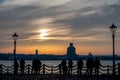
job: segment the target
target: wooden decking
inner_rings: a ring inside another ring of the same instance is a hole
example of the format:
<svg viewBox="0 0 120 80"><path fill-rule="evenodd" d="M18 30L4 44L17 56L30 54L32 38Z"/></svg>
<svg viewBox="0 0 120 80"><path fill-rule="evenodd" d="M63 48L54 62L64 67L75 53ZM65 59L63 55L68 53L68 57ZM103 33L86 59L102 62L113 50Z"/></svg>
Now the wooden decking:
<svg viewBox="0 0 120 80"><path fill-rule="evenodd" d="M120 76L118 75L112 76L114 75L91 75L93 76L87 75L58 75L52 74L40 75L36 75L28 74L30 75L27 74L23 75L17 74L19 75L7 74L4 74L0 75L0 80L120 80Z"/></svg>

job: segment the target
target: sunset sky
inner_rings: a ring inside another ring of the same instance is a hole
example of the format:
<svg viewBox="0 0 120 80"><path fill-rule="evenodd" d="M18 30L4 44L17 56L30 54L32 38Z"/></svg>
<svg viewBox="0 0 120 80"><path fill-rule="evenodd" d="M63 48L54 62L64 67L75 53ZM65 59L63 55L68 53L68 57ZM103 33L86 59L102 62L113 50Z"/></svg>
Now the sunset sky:
<svg viewBox="0 0 120 80"><path fill-rule="evenodd" d="M18 40L17 41L17 55L18 53L27 54L34 54L36 49L40 50L39 51L39 54L52 54L61 55L66 54L67 47L68 47L70 42L73 42L75 47L76 47L76 53L82 55L87 54L91 52L95 55L99 55L97 54L104 55L111 55L112 53L112 38L111 33L109 29L113 22L118 27L120 26L120 0L0 0L0 52L3 53L13 52L13 42L12 35L16 32L19 36ZM116 34L116 54L120 56L120 29L118 28Z"/></svg>

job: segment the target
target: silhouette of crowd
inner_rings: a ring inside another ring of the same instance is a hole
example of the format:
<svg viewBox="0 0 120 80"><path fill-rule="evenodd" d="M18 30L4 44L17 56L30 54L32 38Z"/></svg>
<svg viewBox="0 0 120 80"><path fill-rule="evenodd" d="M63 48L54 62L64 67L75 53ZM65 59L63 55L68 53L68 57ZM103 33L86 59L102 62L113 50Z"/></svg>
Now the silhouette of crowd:
<svg viewBox="0 0 120 80"><path fill-rule="evenodd" d="M41 65L41 61L38 59L36 59L32 61L32 73L35 74L40 74Z"/></svg>
<svg viewBox="0 0 120 80"><path fill-rule="evenodd" d="M101 64L100 65L100 60L98 58L97 56L94 61L93 58L88 58L87 62L86 63L87 71L85 72L89 75L92 75L93 73L93 67L95 70L95 74L98 75L99 75L99 68Z"/></svg>
<svg viewBox="0 0 120 80"><path fill-rule="evenodd" d="M24 59L21 59L19 63L18 62L15 58L14 63L14 74L18 74L18 70L19 66L20 68L21 74L24 74L25 67L25 63ZM32 73L35 74L40 74L41 65L41 61L38 59L36 59L32 61ZM19 65L20 63L20 66Z"/></svg>
<svg viewBox="0 0 120 80"><path fill-rule="evenodd" d="M73 74L73 68L76 66L77 66L76 71L77 69L77 74L80 75L84 75L85 74L86 75L92 75L94 72L95 75L99 75L99 70L100 66L101 66L100 61L97 56L95 59L91 58L88 58L86 62L86 71L84 71L84 74L83 74L83 70L84 64L83 60L81 59L78 60L76 65L74 65L73 66L73 62L70 58L67 62L64 58L62 61L58 66L59 68L60 74ZM14 74L17 74L18 72L18 68L20 67L21 75L22 74L24 74L25 67L25 63L24 59L21 59L18 65L17 59L16 61L15 59L14 61ZM41 66L41 61L38 59L34 59L32 62L32 68L31 73L34 74L40 74ZM21 65L19 67L19 64Z"/></svg>
<svg viewBox="0 0 120 80"><path fill-rule="evenodd" d="M99 61L98 57L96 57L95 60L92 58L88 58L86 62L86 69L87 67L85 74L88 75L92 75L93 73L93 68L95 72L95 75L99 75L99 68L101 64L100 63L100 59ZM72 74L73 69L74 65L73 67L73 61L71 59L68 61L68 65L67 62L64 58L61 63L62 64L59 64L60 73L61 75L63 71L63 74ZM84 64L84 63L82 59L79 59L77 62L77 74L80 75L84 75L82 73L84 72L82 72ZM61 69L62 69L62 70L61 71Z"/></svg>

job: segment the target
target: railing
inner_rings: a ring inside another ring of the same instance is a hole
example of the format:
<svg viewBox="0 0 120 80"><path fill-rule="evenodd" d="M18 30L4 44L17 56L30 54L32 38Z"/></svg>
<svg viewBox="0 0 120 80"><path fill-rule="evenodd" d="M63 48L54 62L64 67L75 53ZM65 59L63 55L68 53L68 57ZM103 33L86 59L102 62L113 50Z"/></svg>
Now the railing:
<svg viewBox="0 0 120 80"><path fill-rule="evenodd" d="M41 67L40 72L39 70L37 74L61 74L62 75L63 74L63 70L58 66L60 65L56 66L49 66L45 64L41 65ZM103 66L102 64L99 69L99 75L112 75L112 72L113 68L112 70L113 67L109 65ZM2 64L0 66L0 74L14 74L14 66L13 65L11 66L6 66ZM25 66L24 69L24 74L36 74L33 70L31 65L29 64ZM116 75L120 75L120 63L119 63L115 65L115 69ZM77 71L77 65L74 65L72 68L72 73L70 74L74 75L77 75L78 74ZM84 66L82 69L82 75L87 75L87 68ZM17 73L17 74L21 74L21 70L19 66ZM92 75L95 75L95 68L93 68ZM67 69L67 73L70 73L68 71Z"/></svg>

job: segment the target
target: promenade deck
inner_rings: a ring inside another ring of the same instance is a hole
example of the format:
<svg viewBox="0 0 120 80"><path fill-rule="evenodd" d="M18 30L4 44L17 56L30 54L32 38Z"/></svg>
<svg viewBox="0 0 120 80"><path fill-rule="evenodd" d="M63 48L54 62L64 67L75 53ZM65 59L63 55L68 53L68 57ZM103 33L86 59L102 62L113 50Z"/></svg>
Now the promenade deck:
<svg viewBox="0 0 120 80"><path fill-rule="evenodd" d="M0 76L0 80L120 80L120 76L116 75L115 76L111 75L90 75L92 76L88 75L60 75L52 74L38 75L28 74L30 75L27 74L23 75L17 74L19 75L7 74L3 74L1 75Z"/></svg>

